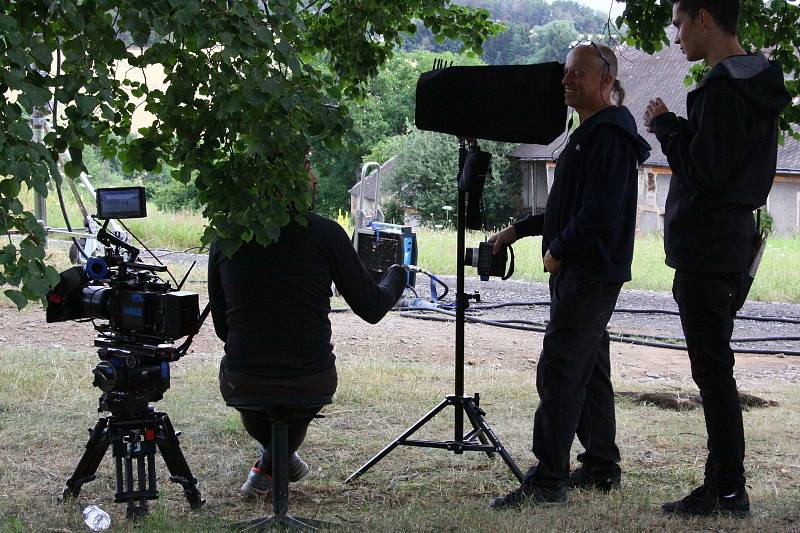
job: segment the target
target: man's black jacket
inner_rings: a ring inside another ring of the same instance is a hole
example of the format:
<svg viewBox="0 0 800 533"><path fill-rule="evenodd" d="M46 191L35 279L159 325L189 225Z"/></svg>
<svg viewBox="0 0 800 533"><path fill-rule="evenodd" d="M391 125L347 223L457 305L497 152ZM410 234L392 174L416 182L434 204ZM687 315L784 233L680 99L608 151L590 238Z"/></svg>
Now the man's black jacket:
<svg viewBox="0 0 800 533"><path fill-rule="evenodd" d="M529 216L514 224L518 238L534 235L543 235L542 255L548 250L555 259L562 261L561 273L612 283L620 283L630 280L635 233L638 187L638 165L646 160L651 146L637 133L635 121L627 108L611 106L600 111L591 116L574 131L557 161L553 182L544 213Z"/></svg>
<svg viewBox="0 0 800 533"><path fill-rule="evenodd" d="M215 244L210 249L208 271L209 297L215 330L219 338L225 342L225 356L222 364L228 368L256 376L289 378L316 374L334 366L335 358L331 346L330 303L332 282L358 316L371 323L377 323L394 305L401 295L406 283L406 271L400 266L391 267L379 285L375 283L357 255L345 231L335 221L309 213L307 227L294 222L283 228L278 242L265 247L253 242L245 244L229 259Z"/></svg>
<svg viewBox="0 0 800 533"><path fill-rule="evenodd" d="M740 273L747 270L753 254L753 242L757 232L752 212L765 203L773 182L777 158L778 117L791 99L784 85L782 69L759 54L730 57L715 65L700 85L687 96L688 121L671 113L660 115L652 121L652 126L673 172L665 208L665 240L666 264L677 269L725 273Z"/></svg>

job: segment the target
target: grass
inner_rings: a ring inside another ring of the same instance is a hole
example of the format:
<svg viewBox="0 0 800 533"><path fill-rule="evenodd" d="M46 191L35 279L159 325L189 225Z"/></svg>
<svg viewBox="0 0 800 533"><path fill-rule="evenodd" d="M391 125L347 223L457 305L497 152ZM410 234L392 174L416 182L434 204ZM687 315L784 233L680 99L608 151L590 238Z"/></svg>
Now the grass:
<svg viewBox="0 0 800 533"><path fill-rule="evenodd" d="M756 515L746 522L727 518L679 520L662 517L657 511L660 502L683 493L701 481L705 443L701 411L674 413L620 399L617 410L620 447L624 457L625 483L622 489L606 496L590 492L572 494L569 505L496 513L487 510L488 499L515 486L502 461L475 454L455 455L439 450L398 448L355 483L343 486L342 480L451 391L451 368L434 363L402 363L380 356L385 339L373 338L339 351L339 389L334 404L325 409L326 417L313 423L301 453L313 468L308 479L292 486L290 508L297 514L339 521L346 530L381 531L724 531L791 530L800 524L800 461L796 446L800 424L800 388L796 384L759 391L780 402L780 407L745 412L748 449L746 469ZM88 347L84 352L54 348L46 341L37 349L0 348L0 531L80 531L80 510L95 502L113 516L113 531L223 531L228 523L264 514L264 507L240 501L235 494L256 451L233 411L223 405L216 384L218 357L198 353L173 365L173 385L157 408L167 411L181 435L182 448L209 504L202 511L190 511L177 485L168 482L166 466L157 458L161 496L149 517L138 527L124 519L124 506L113 504L113 476L110 454L103 460L96 480L85 485L78 501L58 506L55 501L84 448L87 428L94 423L97 392L89 383L96 358ZM483 395L488 421L523 469L532 461L529 446L531 413L536 401L532 372L481 366L467 368L467 382ZM446 411L419 433L422 438L451 438L452 411ZM638 388L615 375L618 388Z"/></svg>
<svg viewBox="0 0 800 533"><path fill-rule="evenodd" d="M770 239L758 274L750 293L750 299L765 301L800 303L800 236ZM153 205L148 205L148 218L127 220L128 226L150 247L183 250L198 246L207 221L199 214L190 212L161 212ZM632 270L634 279L626 284L625 288L671 292L673 270L665 265L662 238L657 235L637 236ZM455 275L456 235L454 231L418 228L419 265L439 275ZM514 245L516 258L515 279L545 282L547 278L541 266L541 237L522 239ZM57 199L51 198L48 204L48 218L53 226L63 225ZM467 232L466 246L476 246L486 236L479 232ZM81 220L76 204L72 200L67 202L67 209L74 224ZM25 193L22 200L25 205L32 206L33 194ZM83 190L84 202L93 207L93 200ZM349 217L340 217L340 223L347 224ZM475 275L474 271L468 267L466 275Z"/></svg>

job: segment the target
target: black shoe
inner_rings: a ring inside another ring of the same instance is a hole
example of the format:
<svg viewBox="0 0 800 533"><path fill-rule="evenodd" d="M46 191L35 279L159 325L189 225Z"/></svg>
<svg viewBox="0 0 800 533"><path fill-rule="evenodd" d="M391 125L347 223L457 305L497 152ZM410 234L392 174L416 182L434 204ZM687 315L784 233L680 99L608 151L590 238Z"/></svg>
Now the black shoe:
<svg viewBox="0 0 800 533"><path fill-rule="evenodd" d="M748 495L744 487L729 495L720 495L713 484L704 484L697 488L684 498L680 500L663 504L661 508L662 512L668 514L678 514L688 516L702 516L723 513L729 514L741 518L750 516L750 504Z"/></svg>
<svg viewBox="0 0 800 533"><path fill-rule="evenodd" d="M607 492L619 487L621 484L621 472L618 468L616 472L606 475L598 475L598 471L592 472L584 464L571 472L569 478L569 488L578 489L591 490L592 489Z"/></svg>
<svg viewBox="0 0 800 533"><path fill-rule="evenodd" d="M523 483L520 487L508 493L507 495L493 498L490 504L491 508L495 510L499 510L530 505L532 506L550 503L567 502L567 493L565 488L559 489L550 489Z"/></svg>

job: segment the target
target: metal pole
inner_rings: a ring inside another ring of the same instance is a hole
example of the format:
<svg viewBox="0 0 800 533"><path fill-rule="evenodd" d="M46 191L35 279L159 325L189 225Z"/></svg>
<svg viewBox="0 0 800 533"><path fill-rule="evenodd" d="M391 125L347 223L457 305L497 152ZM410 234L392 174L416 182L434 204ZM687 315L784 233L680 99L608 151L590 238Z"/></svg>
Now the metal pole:
<svg viewBox="0 0 800 533"><path fill-rule="evenodd" d="M457 204L457 272L456 305L455 360L455 386L454 395L460 398L464 397L464 355L465 333L465 314L467 299L464 289L464 264L466 217L466 194L459 185ZM455 408L454 430L455 442L463 442L464 412L462 403L456 403ZM459 175L457 179L460 179L467 153L465 139L459 139Z"/></svg>
<svg viewBox="0 0 800 533"><path fill-rule="evenodd" d="M359 250L358 246L359 244L359 230L361 226L361 223L364 217L363 206L365 183L365 177L366 179L368 169L375 165L380 169L380 164L376 162L367 162L362 166L361 177L359 187L359 200L358 209L356 215L356 219L354 222L354 230L353 243L356 254Z"/></svg>
<svg viewBox="0 0 800 533"><path fill-rule="evenodd" d="M33 141L37 143L43 143L47 127L47 122L45 117L40 108L37 107L33 109L30 123L33 135ZM47 211L46 198L41 195L36 191L34 191L34 214L36 218L46 230L48 226L47 221ZM46 231L43 245L46 250L47 244Z"/></svg>

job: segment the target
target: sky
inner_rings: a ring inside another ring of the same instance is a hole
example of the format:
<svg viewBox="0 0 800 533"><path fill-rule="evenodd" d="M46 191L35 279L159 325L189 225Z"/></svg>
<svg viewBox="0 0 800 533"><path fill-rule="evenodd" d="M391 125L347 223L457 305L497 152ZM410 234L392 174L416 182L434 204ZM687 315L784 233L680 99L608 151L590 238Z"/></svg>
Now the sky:
<svg viewBox="0 0 800 533"><path fill-rule="evenodd" d="M624 9L624 3L613 0L576 0L579 4L585 5L606 14L608 13L609 7L612 7L612 19L621 14ZM613 8L611 5L613 1Z"/></svg>

